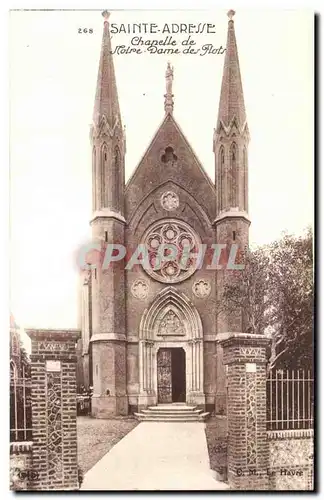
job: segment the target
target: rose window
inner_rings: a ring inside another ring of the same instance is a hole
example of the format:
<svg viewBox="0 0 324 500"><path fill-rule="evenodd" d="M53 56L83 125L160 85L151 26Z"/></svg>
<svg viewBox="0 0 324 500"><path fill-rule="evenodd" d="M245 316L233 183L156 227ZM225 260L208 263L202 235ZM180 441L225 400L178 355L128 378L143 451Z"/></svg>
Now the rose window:
<svg viewBox="0 0 324 500"><path fill-rule="evenodd" d="M196 269L196 256L198 253L200 240L197 234L185 223L175 220L169 220L157 223L147 231L144 237L144 243L148 253L148 264L145 268L146 272L155 279L161 282L171 283L183 281L194 273Z"/></svg>

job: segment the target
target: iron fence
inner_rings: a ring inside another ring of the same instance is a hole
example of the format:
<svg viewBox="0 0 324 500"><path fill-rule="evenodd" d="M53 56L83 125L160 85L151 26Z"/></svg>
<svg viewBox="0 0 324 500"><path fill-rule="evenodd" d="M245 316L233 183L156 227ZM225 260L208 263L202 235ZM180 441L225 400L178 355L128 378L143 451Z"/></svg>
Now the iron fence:
<svg viewBox="0 0 324 500"><path fill-rule="evenodd" d="M19 372L14 362L10 362L10 441L32 441L32 426L31 403L31 380L28 368L23 364Z"/></svg>
<svg viewBox="0 0 324 500"><path fill-rule="evenodd" d="M90 415L91 413L91 394L89 393L83 393L81 394L77 394L77 415Z"/></svg>
<svg viewBox="0 0 324 500"><path fill-rule="evenodd" d="M267 426L268 430L283 430L306 429L313 428L314 398L314 379L310 370L271 370L267 380Z"/></svg>

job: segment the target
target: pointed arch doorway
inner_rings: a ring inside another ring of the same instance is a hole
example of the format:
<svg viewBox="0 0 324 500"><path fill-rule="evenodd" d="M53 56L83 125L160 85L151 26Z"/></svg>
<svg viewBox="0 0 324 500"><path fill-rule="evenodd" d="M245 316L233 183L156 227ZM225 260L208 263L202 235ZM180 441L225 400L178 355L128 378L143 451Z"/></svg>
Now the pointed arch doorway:
<svg viewBox="0 0 324 500"><path fill-rule="evenodd" d="M196 308L184 294L170 286L163 289L155 298L149 308L145 310L141 321L139 335L139 395L138 404L140 408L161 403L183 402L205 406L205 397L203 387L203 335L201 319Z"/></svg>

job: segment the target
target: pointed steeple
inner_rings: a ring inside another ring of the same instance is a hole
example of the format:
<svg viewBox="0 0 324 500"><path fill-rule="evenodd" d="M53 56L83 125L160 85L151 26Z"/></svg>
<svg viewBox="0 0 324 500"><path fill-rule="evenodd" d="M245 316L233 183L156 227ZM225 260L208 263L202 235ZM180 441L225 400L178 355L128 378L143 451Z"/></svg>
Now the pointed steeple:
<svg viewBox="0 0 324 500"><path fill-rule="evenodd" d="M243 127L246 121L246 116L242 84L240 70L233 18L235 11L231 10L227 14L229 18L228 27L227 44L224 65L220 99L217 125L219 125L221 121L227 128L235 116L241 129Z"/></svg>
<svg viewBox="0 0 324 500"><path fill-rule="evenodd" d="M164 105L165 113L168 114L172 114L173 112L174 102L173 98L174 96L172 92L173 76L173 68L170 63L168 61L165 75L166 83L166 91Z"/></svg>
<svg viewBox="0 0 324 500"><path fill-rule="evenodd" d="M246 115L235 34L233 17L235 12L231 9L228 13L228 34L219 108L217 126L214 130L213 143L213 149L215 156L215 180L217 195L217 218L223 218L235 213L238 218L243 217L247 222L248 204L248 156L249 132L246 120ZM234 227L234 233L236 239L236 231Z"/></svg>
<svg viewBox="0 0 324 500"><path fill-rule="evenodd" d="M92 172L93 202L93 215L103 211L116 214L124 220L122 215L124 210L124 184L125 146L125 132L122 127L112 53L108 19L110 14L105 10L102 14L104 18L104 25L99 67L96 93L93 116L93 123L90 129L90 140L92 147Z"/></svg>
<svg viewBox="0 0 324 500"><path fill-rule="evenodd" d="M110 127L113 128L116 123L116 119L121 125L121 120L118 97L116 81L113 60L109 27L109 19L110 13L105 10L102 14L104 18L104 25L101 51L98 74L97 85L93 115L93 123L97 126L104 115L108 122Z"/></svg>

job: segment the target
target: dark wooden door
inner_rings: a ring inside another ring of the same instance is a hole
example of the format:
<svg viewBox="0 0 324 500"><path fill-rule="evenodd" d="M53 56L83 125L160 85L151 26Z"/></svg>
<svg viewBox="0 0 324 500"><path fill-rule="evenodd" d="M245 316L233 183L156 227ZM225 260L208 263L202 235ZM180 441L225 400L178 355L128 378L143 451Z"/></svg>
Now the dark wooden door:
<svg viewBox="0 0 324 500"><path fill-rule="evenodd" d="M171 352L172 364L172 402L186 402L186 379L185 356L185 351L181 348L173 348Z"/></svg>
<svg viewBox="0 0 324 500"><path fill-rule="evenodd" d="M172 362L171 349L162 348L158 350L157 359L157 371L158 393L158 403L172 403Z"/></svg>

